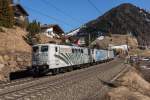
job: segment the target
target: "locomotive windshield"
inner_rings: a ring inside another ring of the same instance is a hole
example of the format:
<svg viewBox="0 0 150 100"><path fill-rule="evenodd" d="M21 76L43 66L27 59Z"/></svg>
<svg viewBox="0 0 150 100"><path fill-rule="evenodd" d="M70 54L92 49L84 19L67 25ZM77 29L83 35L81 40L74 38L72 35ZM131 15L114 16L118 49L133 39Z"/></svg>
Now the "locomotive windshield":
<svg viewBox="0 0 150 100"><path fill-rule="evenodd" d="M36 47L33 47L33 52L36 53L39 51L39 47L38 46L34 46Z"/></svg>
<svg viewBox="0 0 150 100"><path fill-rule="evenodd" d="M41 52L48 52L48 46L42 46L41 48Z"/></svg>

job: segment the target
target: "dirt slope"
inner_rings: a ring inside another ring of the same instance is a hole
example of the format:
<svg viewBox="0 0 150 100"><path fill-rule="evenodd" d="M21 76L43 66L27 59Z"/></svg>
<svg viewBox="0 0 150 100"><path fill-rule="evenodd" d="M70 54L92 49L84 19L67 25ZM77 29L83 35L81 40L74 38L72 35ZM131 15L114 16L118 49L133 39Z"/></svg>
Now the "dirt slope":
<svg viewBox="0 0 150 100"><path fill-rule="evenodd" d="M63 43L62 39L52 38L45 36L47 35L41 34L37 34L36 37L38 39L37 44L50 43L54 43L59 44Z"/></svg>
<svg viewBox="0 0 150 100"><path fill-rule="evenodd" d="M108 100L150 100L150 83L149 83L143 79L140 73L133 68L122 77L116 81L116 83L118 86L117 88L113 88L109 93L108 91L107 97L108 95Z"/></svg>
<svg viewBox="0 0 150 100"><path fill-rule="evenodd" d="M0 51L2 52L4 52L9 51L7 52L14 51L28 52L30 53L31 51L31 47L25 42L23 38L27 33L26 31L18 27L13 28L15 29L8 29L4 28L2 29L6 32L0 32Z"/></svg>

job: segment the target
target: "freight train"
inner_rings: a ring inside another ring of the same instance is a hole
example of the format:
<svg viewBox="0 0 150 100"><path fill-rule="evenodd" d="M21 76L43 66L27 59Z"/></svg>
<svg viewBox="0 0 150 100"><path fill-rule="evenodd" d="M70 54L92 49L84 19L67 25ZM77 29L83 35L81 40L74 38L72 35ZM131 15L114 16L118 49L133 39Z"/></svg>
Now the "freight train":
<svg viewBox="0 0 150 100"><path fill-rule="evenodd" d="M51 72L53 73L51 74L56 74L60 72L76 69L84 67L90 65L102 62L108 61L115 58L114 53L112 50L106 50L92 49L83 47L71 46L64 45L50 44L38 44L33 46L32 57L32 69L34 74L36 75L40 75L45 74Z"/></svg>

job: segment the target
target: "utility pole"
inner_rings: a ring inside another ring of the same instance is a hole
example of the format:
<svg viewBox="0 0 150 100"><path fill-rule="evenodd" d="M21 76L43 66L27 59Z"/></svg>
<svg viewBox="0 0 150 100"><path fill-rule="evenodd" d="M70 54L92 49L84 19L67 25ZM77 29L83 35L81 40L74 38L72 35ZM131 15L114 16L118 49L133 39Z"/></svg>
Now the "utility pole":
<svg viewBox="0 0 150 100"><path fill-rule="evenodd" d="M90 47L91 37L91 36L89 32L89 36L88 40L89 38L88 42L89 40L88 44Z"/></svg>

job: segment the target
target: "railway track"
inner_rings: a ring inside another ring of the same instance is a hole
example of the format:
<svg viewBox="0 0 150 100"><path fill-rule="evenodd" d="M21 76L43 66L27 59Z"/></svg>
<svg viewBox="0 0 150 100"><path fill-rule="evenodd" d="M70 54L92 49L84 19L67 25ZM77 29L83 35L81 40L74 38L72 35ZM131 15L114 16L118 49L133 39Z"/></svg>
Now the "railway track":
<svg viewBox="0 0 150 100"><path fill-rule="evenodd" d="M22 84L34 81L38 81L42 78L38 77L36 78L32 77L28 77L28 78L19 79L7 82L0 83L0 90L11 87L15 86L19 84L21 85ZM49 76L43 76L42 79L51 77Z"/></svg>
<svg viewBox="0 0 150 100"><path fill-rule="evenodd" d="M71 72L60 75L58 75L51 77L42 78L35 80L37 79L30 80L30 78L27 82L25 79L25 81L10 83L12 85L4 85L4 88L1 88L0 93L0 100L18 100L16 99L23 100L29 99L27 100L37 100L37 96L38 97L42 98L43 95L47 95L51 93L51 94L57 91L58 90L72 85L83 80L87 80L91 77L98 75L97 77L99 77L103 80L110 80L115 76L122 70L125 68L122 62L123 61L111 61L111 62L107 64L95 65L95 66L83 69ZM110 63L111 65L111 66L109 65ZM119 65L122 64L122 66ZM102 66L104 67L101 67Z"/></svg>
<svg viewBox="0 0 150 100"><path fill-rule="evenodd" d="M0 83L0 90L5 88L8 87L14 86L18 84L22 84L26 82L33 81L34 79L30 77L30 78L21 79L13 80L14 81Z"/></svg>

